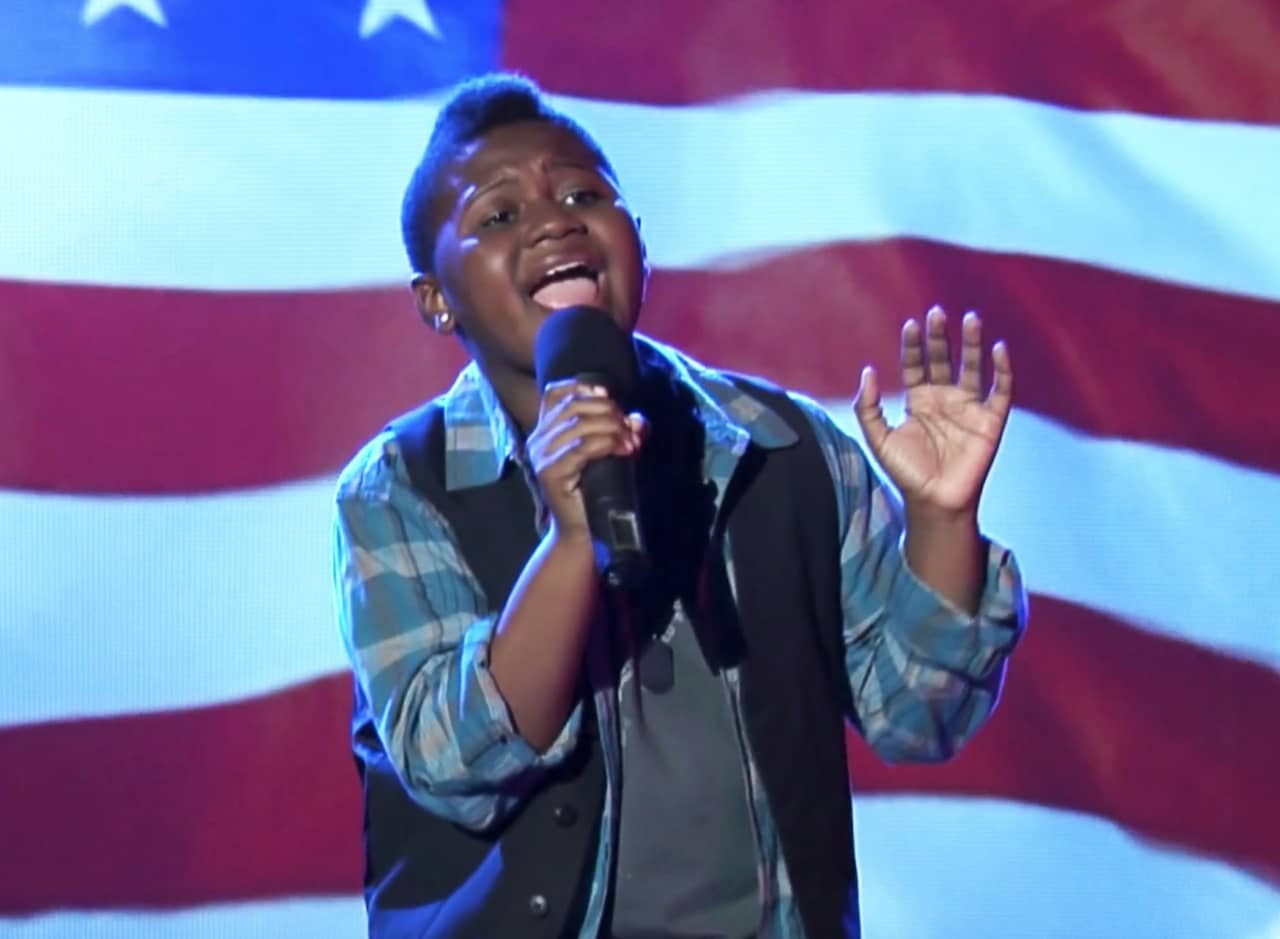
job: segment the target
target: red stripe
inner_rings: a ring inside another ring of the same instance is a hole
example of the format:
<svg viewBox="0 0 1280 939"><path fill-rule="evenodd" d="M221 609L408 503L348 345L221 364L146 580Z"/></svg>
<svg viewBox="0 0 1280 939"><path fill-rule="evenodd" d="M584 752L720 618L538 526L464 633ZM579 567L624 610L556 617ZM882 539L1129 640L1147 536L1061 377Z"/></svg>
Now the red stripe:
<svg viewBox="0 0 1280 939"><path fill-rule="evenodd" d="M955 314L974 307L984 315L986 339L1008 341L1015 371L1015 401L1020 407L1060 420L1093 435L1135 439L1196 450L1257 467L1280 470L1280 425L1272 416L1277 372L1266 351L1280 346L1280 304L1185 288L1075 263L971 251L922 241L900 240L810 249L738 272L669 274L654 281L644 326L708 361L767 375L788 386L826 396L852 396L863 361L874 363L890 388L897 387L900 322L937 302Z"/></svg>
<svg viewBox="0 0 1280 939"><path fill-rule="evenodd" d="M0 883L0 916L58 908L176 907L208 901L359 892L362 878L360 795L347 739L351 699L349 679L332 676L267 697L202 709L9 728L0 733L0 804L21 809L0 814L0 842L11 860Z"/></svg>
<svg viewBox="0 0 1280 939"><path fill-rule="evenodd" d="M1276 798L1276 779L1280 777L1280 750L1275 745L1275 709L1280 697L1280 674L1264 665L1240 661L1195 645L1138 631L1095 611L1039 595L1032 600L1032 620L1022 648L1015 652L1003 697L988 727L951 762L935 766L885 766L856 738L850 747L850 768L856 791L907 791L1004 797L1107 816L1152 839L1222 858L1280 883L1280 802Z"/></svg>
<svg viewBox="0 0 1280 939"><path fill-rule="evenodd" d="M212 294L194 291L99 288L0 282L0 438L11 442L0 449L0 486L58 491L115 493L186 492L261 485L334 471L392 415L443 388L465 360L453 341L438 341L415 319L406 289L305 293Z"/></svg>
<svg viewBox="0 0 1280 939"><path fill-rule="evenodd" d="M350 704L348 677L334 676L264 698L190 711L11 728L0 735L0 804L23 808L6 814L0 836L9 856L21 859L0 881L0 915L54 908L167 907L222 900L354 892L360 887L360 800L345 735ZM1276 873L1280 807L1273 795L1278 762L1274 742L1274 703L1280 699L1280 676L1264 667L1140 632L1088 610L1037 597L1031 633L1015 657L1004 699L991 725L951 764L884 768L855 743L850 764L858 791L923 791L1019 799L1107 816L1161 841Z"/></svg>
<svg viewBox="0 0 1280 939"><path fill-rule="evenodd" d="M1097 0L1072 4L1021 3L1016 0L905 0L895 3L806 0L801 14L790 0L739 0L732 8L675 0L611 5L604 25L595 0L560 0L554 6L554 28L548 27L549 6L541 0L512 0L506 6L504 65L530 73L552 89L594 98L679 104L776 89L944 91L1011 95L1089 109L1116 109L1184 117L1280 122L1280 10L1268 0L1235 0L1228 15L1208 0L1163 5L1140 0Z"/></svg>
<svg viewBox="0 0 1280 939"><path fill-rule="evenodd" d="M389 417L446 386L463 359L453 340L441 340L418 322L402 289L303 294L233 294L0 283L0 487L76 492L184 492L262 485L333 471ZM1277 382L1267 350L1280 346L1280 304L1187 289L1065 262L987 254L910 240L816 248L733 272L656 272L643 326L707 362L763 374L815 395L851 395L861 362L874 361L892 388L900 320L937 300L958 311L970 304L985 312L991 338L1002 336L1012 345L1018 404L1090 432L1195 449L1267 469L1280 470L1280 427L1270 413Z"/></svg>

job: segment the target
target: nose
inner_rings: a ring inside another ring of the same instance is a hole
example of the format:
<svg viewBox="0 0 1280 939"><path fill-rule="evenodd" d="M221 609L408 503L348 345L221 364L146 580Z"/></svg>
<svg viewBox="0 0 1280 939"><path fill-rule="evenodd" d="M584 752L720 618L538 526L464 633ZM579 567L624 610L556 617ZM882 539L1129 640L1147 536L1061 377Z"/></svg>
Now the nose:
<svg viewBox="0 0 1280 939"><path fill-rule="evenodd" d="M535 245L544 240L558 240L572 234L585 232L586 228L582 219L568 207L553 199L544 199L538 201L530 221L529 240L531 245Z"/></svg>

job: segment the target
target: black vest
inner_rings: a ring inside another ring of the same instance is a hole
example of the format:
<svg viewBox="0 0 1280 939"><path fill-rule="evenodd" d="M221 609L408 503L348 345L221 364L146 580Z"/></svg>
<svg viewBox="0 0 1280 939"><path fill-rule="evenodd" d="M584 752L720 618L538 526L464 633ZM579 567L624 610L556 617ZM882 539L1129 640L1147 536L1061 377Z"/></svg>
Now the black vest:
<svg viewBox="0 0 1280 939"><path fill-rule="evenodd" d="M703 650L739 667L747 734L778 831L794 894L809 939L846 939L857 934L857 899L843 717L852 713L841 638L839 546L832 481L806 415L782 392L757 380L734 379L784 418L800 438L796 445L772 451L749 446L728 486L713 546L728 528L739 601L733 605L722 571L711 592L719 596L718 616L731 640ZM591 699L584 686L585 722L576 753L535 786L515 815L491 832L474 833L429 814L406 795L369 725L357 729L353 742L364 791L366 864L365 891L370 936L379 939L494 939L578 937L596 858L605 781ZM533 503L522 473L510 464L494 484L449 492L444 487L444 421L439 404L430 403L392 422L414 485L450 522L460 553L483 587L492 611L499 610L537 542Z"/></svg>

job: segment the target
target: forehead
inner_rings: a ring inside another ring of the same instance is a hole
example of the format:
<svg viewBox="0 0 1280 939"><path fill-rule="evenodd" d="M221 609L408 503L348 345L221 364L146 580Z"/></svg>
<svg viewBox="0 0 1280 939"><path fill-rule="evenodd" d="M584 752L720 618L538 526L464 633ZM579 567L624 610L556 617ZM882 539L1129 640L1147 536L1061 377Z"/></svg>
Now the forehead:
<svg viewBox="0 0 1280 939"><path fill-rule="evenodd" d="M600 162L581 138L570 130L544 121L526 121L500 126L460 148L444 166L441 176L440 194L446 203L451 203L469 190L503 174L559 165L581 165L604 172Z"/></svg>

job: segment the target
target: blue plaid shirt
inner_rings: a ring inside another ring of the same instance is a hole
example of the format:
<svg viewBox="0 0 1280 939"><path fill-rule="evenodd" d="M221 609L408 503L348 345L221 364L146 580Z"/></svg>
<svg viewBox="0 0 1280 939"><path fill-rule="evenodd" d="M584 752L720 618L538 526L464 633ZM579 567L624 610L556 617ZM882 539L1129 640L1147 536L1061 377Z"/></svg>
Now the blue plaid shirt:
<svg viewBox="0 0 1280 939"><path fill-rule="evenodd" d="M481 586L465 563L441 514L413 489L395 438L385 431L365 446L341 473L337 489L334 571L338 621L357 684L355 727L372 723L406 790L426 809L471 829L484 830L518 809L521 798L508 783L567 758L583 725L581 704L572 712L555 742L541 754L520 736L489 668L490 647L499 613L489 611ZM834 481L840 528L845 663L859 726L870 745L888 762L945 759L974 734L994 709L1007 658L1025 624L1026 600L1011 553L992 543L978 615L971 618L920 582L904 563L900 509L859 448L814 401L792 395L812 423ZM765 449L788 445L797 437L781 417L722 375L663 345L641 338L655 348L696 398L705 430L704 475L721 495L749 442ZM465 368L443 399L445 428L445 486L451 490L493 483L508 460L523 461L520 436L474 363ZM763 909L760 939L804 939L769 807L748 746L741 755L750 783ZM609 683L595 697L607 787L594 880L582 932L583 939L599 935L618 834L621 762L617 689ZM723 671L737 719L741 720L738 673ZM589 651L588 669L609 669L601 656ZM732 559L725 555L732 586Z"/></svg>

